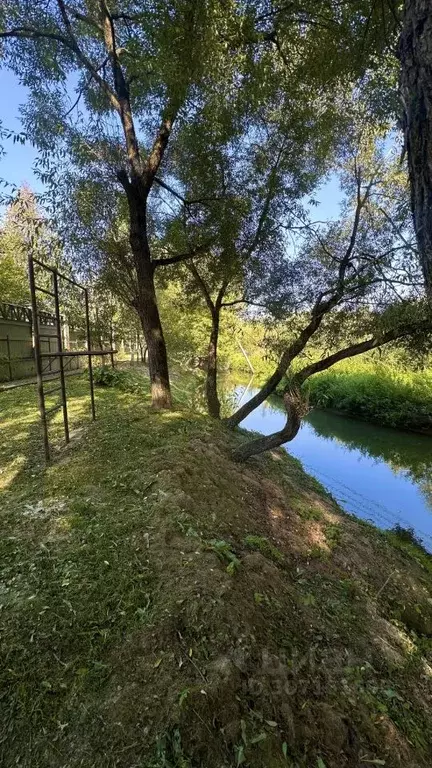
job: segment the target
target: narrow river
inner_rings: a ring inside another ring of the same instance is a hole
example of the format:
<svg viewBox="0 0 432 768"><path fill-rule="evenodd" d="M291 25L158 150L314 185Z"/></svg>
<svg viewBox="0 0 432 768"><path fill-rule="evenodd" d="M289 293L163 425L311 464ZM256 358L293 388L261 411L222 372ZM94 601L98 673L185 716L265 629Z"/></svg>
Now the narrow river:
<svg viewBox="0 0 432 768"><path fill-rule="evenodd" d="M382 528L390 528L397 524L407 528L412 528L425 547L432 552L432 437L403 432L362 422L325 411L313 410L305 420L295 440L285 445L286 450L301 461L306 471L317 478L331 493L345 510L371 522ZM285 420L283 405L275 398L258 408L242 423L242 427L265 434L269 434L281 428ZM239 386L234 391L236 401L244 402L254 394L254 390Z"/></svg>

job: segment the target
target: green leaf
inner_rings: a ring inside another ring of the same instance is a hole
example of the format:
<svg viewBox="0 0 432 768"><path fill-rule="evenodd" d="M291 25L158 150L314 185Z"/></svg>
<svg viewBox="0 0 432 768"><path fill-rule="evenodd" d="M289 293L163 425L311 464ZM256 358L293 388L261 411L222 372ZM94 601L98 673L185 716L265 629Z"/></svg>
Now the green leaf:
<svg viewBox="0 0 432 768"><path fill-rule="evenodd" d="M250 744L254 744L259 743L267 739L267 734L264 732L260 732L259 734L255 736L250 740Z"/></svg>
<svg viewBox="0 0 432 768"><path fill-rule="evenodd" d="M242 765L245 761L246 760L244 752L244 745L240 745L236 747L236 767L238 768L238 766Z"/></svg>
<svg viewBox="0 0 432 768"><path fill-rule="evenodd" d="M179 699L179 707L182 707L183 702L185 701L188 696L190 691L189 690L187 687L180 692Z"/></svg>

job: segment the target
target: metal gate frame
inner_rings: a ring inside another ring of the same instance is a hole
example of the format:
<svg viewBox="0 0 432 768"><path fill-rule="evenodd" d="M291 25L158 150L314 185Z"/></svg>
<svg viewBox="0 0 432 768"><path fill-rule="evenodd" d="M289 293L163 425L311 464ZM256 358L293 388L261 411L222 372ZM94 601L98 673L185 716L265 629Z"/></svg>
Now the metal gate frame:
<svg viewBox="0 0 432 768"><path fill-rule="evenodd" d="M39 407L42 427L44 451L46 462L50 462L51 454L49 440L47 416L56 411L62 409L66 445L70 442L64 359L82 356L88 357L92 421L96 420L92 358L93 356L110 355L113 362L116 351L112 348L101 350L92 350L90 326L88 289L69 277L60 273L57 269L42 262L30 254L28 258L29 278L32 314L32 327ZM64 280L83 292L85 303L86 331L86 339L87 347L86 351L63 351L59 294L59 279ZM37 291L54 298L58 348L56 352L42 352L37 301ZM35 279L35 265L49 273L52 281L52 291L37 285ZM47 410L45 403L46 396L57 391L61 391L61 402ZM44 391L44 377L50 381L60 379L60 385ZM59 376L53 376L51 368L53 358L59 360ZM43 359L48 359L48 366L43 367Z"/></svg>

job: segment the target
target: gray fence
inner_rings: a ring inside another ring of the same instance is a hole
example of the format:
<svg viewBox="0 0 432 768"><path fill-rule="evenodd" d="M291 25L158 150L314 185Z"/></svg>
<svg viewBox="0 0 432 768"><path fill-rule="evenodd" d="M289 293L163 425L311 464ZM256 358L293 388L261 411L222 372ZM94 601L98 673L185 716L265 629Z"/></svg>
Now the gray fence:
<svg viewBox="0 0 432 768"><path fill-rule="evenodd" d="M19 306L0 302L0 378L2 382L22 379L35 376L35 368L32 339L32 313L29 307ZM42 352L48 353L57 351L57 328L55 316L48 312L40 311L39 318ZM46 373L58 371L58 359L46 360ZM68 366L70 370L77 369L80 364L80 358L71 359ZM68 343L77 345L77 340L73 338L71 332L64 334L64 327L61 332L68 337Z"/></svg>

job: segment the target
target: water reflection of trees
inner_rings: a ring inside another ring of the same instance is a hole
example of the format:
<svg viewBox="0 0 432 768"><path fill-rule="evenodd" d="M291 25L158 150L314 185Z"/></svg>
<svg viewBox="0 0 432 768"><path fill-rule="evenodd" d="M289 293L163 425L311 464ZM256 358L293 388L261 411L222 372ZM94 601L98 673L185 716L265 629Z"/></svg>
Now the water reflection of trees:
<svg viewBox="0 0 432 768"><path fill-rule="evenodd" d="M312 427L316 434L327 439L339 441L350 450L356 450L368 457L384 461L390 466L395 473L403 473L416 483L424 496L428 505L432 507L432 438L427 436L406 433L388 428L380 427L324 411L314 410L307 416L307 421Z"/></svg>
<svg viewBox="0 0 432 768"><path fill-rule="evenodd" d="M432 508L432 437L379 426L320 410L312 410L306 420L317 436L341 443L349 450L358 451L366 457L386 462L394 472L403 474L415 483L425 498L426 504ZM234 398L237 406L239 397L244 394L245 387L226 387L227 398ZM273 397L263 406L285 413L282 401L279 397ZM248 396L253 396L254 390L248 392Z"/></svg>

